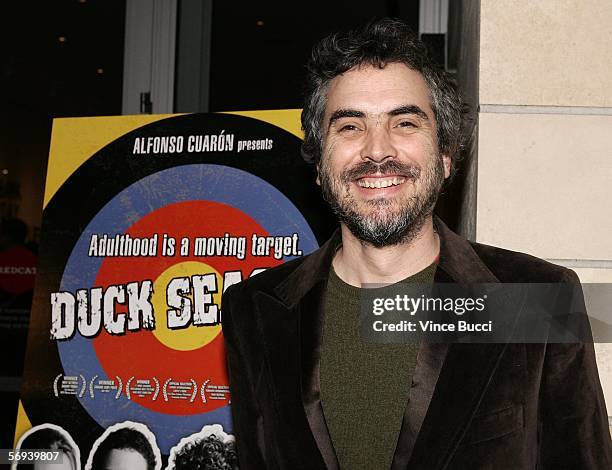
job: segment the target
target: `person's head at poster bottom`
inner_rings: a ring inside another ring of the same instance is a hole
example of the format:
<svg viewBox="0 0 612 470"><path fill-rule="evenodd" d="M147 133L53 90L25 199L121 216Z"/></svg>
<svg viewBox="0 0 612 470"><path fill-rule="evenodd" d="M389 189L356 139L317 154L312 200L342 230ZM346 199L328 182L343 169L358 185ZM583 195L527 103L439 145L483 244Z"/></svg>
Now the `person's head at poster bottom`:
<svg viewBox="0 0 612 470"><path fill-rule="evenodd" d="M105 432L96 442L93 447L86 466L86 470L158 470L161 466L161 457L153 435L143 424L126 422L109 427Z"/></svg>
<svg viewBox="0 0 612 470"><path fill-rule="evenodd" d="M47 450L59 453L51 460L47 461L43 459L38 460L34 463L22 464L14 464L11 469L18 470L30 469L37 470L80 470L80 453L78 447L68 432L61 427L50 423L46 423L33 427L22 435L17 444L16 448L22 450L29 450L38 451Z"/></svg>
<svg viewBox="0 0 612 470"><path fill-rule="evenodd" d="M171 449L168 464L165 470L238 470L238 460L235 448L235 439L233 435L225 433L222 426L218 424L204 426L201 431L195 434L182 438L178 444Z"/></svg>

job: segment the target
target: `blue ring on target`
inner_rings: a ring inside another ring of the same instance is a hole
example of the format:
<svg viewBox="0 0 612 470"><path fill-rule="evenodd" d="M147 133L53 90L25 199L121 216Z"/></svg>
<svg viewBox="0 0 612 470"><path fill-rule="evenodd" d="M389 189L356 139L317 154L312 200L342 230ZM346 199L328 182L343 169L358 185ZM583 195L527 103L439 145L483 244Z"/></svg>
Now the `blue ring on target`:
<svg viewBox="0 0 612 470"><path fill-rule="evenodd" d="M250 173L236 168L213 164L191 164L163 170L145 177L129 186L112 198L94 217L80 236L72 251L64 270L59 290L74 292L78 289L93 287L103 259L88 257L89 241L93 234L107 234L111 235L124 233L138 220L156 210L171 204L196 200L206 200L226 204L240 210L255 220L272 236L281 236L290 233L299 233L301 251L306 255L318 248L318 243L306 220L289 199L268 182ZM191 415L170 415L151 410L128 399L122 394L117 400L110 394L99 394L92 400L85 395L77 398L83 407L98 424L105 428L119 421L130 420L145 423L156 436L161 452L166 454L183 436L198 432L206 424L221 424L226 432L232 433L231 413L228 405L209 412ZM103 379L109 379L98 362L92 341L77 334L71 340L58 343L59 356L65 373L71 375L98 376Z"/></svg>

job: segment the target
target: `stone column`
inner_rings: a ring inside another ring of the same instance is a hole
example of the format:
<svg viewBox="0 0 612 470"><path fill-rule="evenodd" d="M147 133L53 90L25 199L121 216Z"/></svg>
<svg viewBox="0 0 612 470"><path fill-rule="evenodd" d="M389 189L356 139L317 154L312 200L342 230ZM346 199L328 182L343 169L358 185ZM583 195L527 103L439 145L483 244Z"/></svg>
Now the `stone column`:
<svg viewBox="0 0 612 470"><path fill-rule="evenodd" d="M477 241L529 253L575 270L583 283L612 281L612 28L612 2L608 0L462 0L457 11L461 18L457 34L462 45L458 63L458 76L469 101L477 111L470 151L465 166L465 181L460 229L464 234ZM596 344L597 359L608 410L612 416L612 344Z"/></svg>

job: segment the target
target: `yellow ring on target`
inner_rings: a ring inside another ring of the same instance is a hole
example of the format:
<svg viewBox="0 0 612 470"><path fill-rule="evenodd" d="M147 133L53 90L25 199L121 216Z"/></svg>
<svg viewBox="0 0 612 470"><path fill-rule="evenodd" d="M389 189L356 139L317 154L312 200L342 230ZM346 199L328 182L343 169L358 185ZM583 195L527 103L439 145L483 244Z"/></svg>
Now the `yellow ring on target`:
<svg viewBox="0 0 612 470"><path fill-rule="evenodd" d="M221 331L221 325L209 326L198 326L190 325L186 328L174 330L169 329L167 325L167 314L168 308L166 294L168 285L173 278L182 277L190 277L194 275L202 275L214 273L217 279L217 293L213 293L213 302L221 308L221 294L223 290L223 278L215 269L203 262L190 261L174 264L159 275L154 284L152 298L156 326L152 333L163 344L172 349L184 351L197 349L213 341ZM186 296L193 301L193 293Z"/></svg>

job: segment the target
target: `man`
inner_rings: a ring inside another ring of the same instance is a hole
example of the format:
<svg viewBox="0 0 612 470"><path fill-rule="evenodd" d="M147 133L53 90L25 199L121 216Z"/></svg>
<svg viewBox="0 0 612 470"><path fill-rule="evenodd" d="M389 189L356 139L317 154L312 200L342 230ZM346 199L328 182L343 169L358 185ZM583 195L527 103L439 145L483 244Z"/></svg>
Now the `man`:
<svg viewBox="0 0 612 470"><path fill-rule="evenodd" d="M93 453L90 458L91 463L89 467L92 470L158 470L160 466L151 442L143 433L136 429L129 427L121 427L113 430L105 436Z"/></svg>
<svg viewBox="0 0 612 470"><path fill-rule="evenodd" d="M482 283L578 282L573 272L530 256L469 242L455 234L431 214L443 183L452 173L461 138L462 106L454 82L430 61L424 47L401 22L384 19L355 32L328 37L315 47L309 66L310 87L301 118L305 132L304 153L314 159L322 192L340 221L340 232L313 254L268 271L228 289L224 297L223 326L227 347L235 434L241 468L329 469L531 469L540 468L597 469L612 468L612 448L592 344L428 344L366 344L359 338L359 287L366 283L433 282Z"/></svg>

